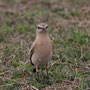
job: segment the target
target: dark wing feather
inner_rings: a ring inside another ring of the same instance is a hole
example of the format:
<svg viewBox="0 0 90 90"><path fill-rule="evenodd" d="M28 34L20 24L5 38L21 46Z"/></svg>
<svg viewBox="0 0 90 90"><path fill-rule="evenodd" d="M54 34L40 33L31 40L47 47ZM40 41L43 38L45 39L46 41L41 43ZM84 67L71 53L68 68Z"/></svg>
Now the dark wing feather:
<svg viewBox="0 0 90 90"><path fill-rule="evenodd" d="M34 42L31 47L30 52L30 61L33 66L34 64L32 62L32 54L33 56L35 46L36 46L35 42Z"/></svg>
<svg viewBox="0 0 90 90"><path fill-rule="evenodd" d="M30 61L33 66L34 64L32 62L32 57L34 50L33 52L33 48L30 52Z"/></svg>

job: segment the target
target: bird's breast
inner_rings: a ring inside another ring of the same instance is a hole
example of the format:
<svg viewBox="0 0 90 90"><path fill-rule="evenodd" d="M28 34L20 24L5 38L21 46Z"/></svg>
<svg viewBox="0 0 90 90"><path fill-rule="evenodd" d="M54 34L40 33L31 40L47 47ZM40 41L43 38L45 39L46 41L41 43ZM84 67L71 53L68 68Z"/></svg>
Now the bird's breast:
<svg viewBox="0 0 90 90"><path fill-rule="evenodd" d="M39 62L40 65L44 65L47 64L50 59L52 55L52 49L51 44L47 42L48 43L39 43L37 46L36 50L36 54L34 55L36 55L38 60L36 61L40 61Z"/></svg>
<svg viewBox="0 0 90 90"><path fill-rule="evenodd" d="M44 42L40 42L37 47L38 50L36 51L40 51L38 52L48 54L52 51L52 46L50 42L46 42L42 41Z"/></svg>

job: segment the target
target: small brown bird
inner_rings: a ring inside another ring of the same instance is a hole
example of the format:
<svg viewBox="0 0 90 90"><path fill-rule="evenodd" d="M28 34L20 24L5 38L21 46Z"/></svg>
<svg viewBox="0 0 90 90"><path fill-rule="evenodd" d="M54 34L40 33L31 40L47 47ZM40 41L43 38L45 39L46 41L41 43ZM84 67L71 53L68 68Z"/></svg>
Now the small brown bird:
<svg viewBox="0 0 90 90"><path fill-rule="evenodd" d="M53 47L53 43L50 39L48 33L48 25L44 23L40 23L37 27L36 33L36 37L35 40L32 45L30 51L30 61L33 66L34 64L35 69L33 71L38 73L38 70L39 66L46 66L47 75L48 77L48 68L47 68L49 60L51 59L52 55Z"/></svg>

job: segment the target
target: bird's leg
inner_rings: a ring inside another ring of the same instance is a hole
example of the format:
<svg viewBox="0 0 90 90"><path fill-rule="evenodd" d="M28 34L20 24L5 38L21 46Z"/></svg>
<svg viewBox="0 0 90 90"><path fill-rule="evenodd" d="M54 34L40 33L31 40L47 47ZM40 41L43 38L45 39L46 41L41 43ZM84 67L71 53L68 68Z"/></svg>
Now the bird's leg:
<svg viewBox="0 0 90 90"><path fill-rule="evenodd" d="M48 70L48 66L46 66L47 78L47 84L51 85L50 84L49 75Z"/></svg>
<svg viewBox="0 0 90 90"><path fill-rule="evenodd" d="M36 66L36 75L38 81L39 79L39 73L38 66Z"/></svg>
<svg viewBox="0 0 90 90"><path fill-rule="evenodd" d="M36 79L39 80L39 74L40 73L36 72Z"/></svg>
<svg viewBox="0 0 90 90"><path fill-rule="evenodd" d="M47 78L49 80L48 68L48 66L46 66Z"/></svg>

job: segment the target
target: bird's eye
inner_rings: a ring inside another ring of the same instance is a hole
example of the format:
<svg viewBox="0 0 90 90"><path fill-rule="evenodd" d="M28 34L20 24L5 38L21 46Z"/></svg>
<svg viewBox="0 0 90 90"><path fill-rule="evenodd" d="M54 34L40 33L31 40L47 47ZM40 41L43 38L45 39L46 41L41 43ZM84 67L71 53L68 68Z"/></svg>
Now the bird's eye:
<svg viewBox="0 0 90 90"><path fill-rule="evenodd" d="M42 29L42 27L38 27L38 29Z"/></svg>

